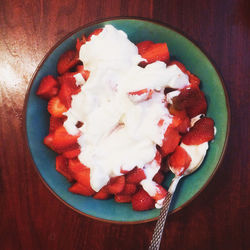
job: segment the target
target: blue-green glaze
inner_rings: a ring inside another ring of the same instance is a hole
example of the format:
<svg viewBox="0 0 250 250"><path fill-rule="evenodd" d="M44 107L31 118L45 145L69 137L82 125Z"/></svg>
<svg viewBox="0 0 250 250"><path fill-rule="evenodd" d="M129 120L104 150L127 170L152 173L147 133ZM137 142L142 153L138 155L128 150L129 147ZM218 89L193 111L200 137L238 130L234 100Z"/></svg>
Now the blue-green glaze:
<svg viewBox="0 0 250 250"><path fill-rule="evenodd" d="M83 34L88 34L97 28L102 27L106 24L111 24L127 33L130 40L136 43L145 40L151 40L155 42L167 42L171 56L185 64L188 69L199 77L202 83L201 87L205 94L208 102L208 116L214 119L217 132L215 139L211 143L206 157L201 167L193 174L183 179L180 184L171 207L171 211L179 208L195 196L206 184L215 171L223 153L227 139L229 120L229 113L227 105L227 98L220 78L214 67L206 56L196 45L179 33L168 27L150 21L131 19L115 19L95 24L77 31L61 43L47 56L34 76L28 93L26 97L26 130L28 143L34 162L44 181L54 193L69 205L75 209L85 214L99 219L117 222L130 222L138 223L154 219L159 215L159 210L155 209L150 211L138 212L132 210L131 204L122 204L116 203L113 199L104 201L73 194L68 191L70 184L64 177L55 170L55 158L56 154L47 148L43 143L43 138L48 134L49 120L49 115L47 111L47 102L37 97L35 93L39 85L40 80L45 76L49 74L56 76L56 66L58 59L63 52L75 46L76 39ZM167 188L173 176L173 175L168 174L164 183Z"/></svg>

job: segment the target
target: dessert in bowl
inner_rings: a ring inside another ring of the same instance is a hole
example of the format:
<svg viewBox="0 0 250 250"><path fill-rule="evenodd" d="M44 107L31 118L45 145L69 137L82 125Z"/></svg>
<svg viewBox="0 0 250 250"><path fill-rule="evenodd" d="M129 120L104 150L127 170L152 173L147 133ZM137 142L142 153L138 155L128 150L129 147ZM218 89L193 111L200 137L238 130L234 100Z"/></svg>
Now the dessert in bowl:
<svg viewBox="0 0 250 250"><path fill-rule="evenodd" d="M168 174L162 185L162 178L154 179L156 174L161 176L166 170L167 163L160 164L161 158L167 156L172 168L178 166L179 151L188 151L180 141L182 133L182 139L189 143L191 131L195 130L196 125L210 118L202 118L195 124L196 116L206 112L207 107L203 93L199 87L199 79L188 70L179 61L184 62L181 57L182 46L179 53L175 51L178 46L178 38L173 56L171 50L171 33L177 33L161 25L142 20L118 19L92 25L75 33L54 49L44 61L34 77L27 101L26 121L28 140L33 158L40 173L51 189L62 199L74 208L88 215L106 220L140 222L156 218L159 212L152 207L160 207L172 175ZM203 186L213 173L220 158L220 154L209 175L199 177L190 184ZM30 125L35 114L39 120L37 127L42 126L38 134ZM200 101L189 109L184 102L190 103L189 95ZM185 203L199 191L192 188L188 190ZM212 119L209 135L202 143L213 139L214 133ZM50 100L47 113L46 103L38 99L35 93ZM74 61L75 42L85 34L87 39L78 40L76 52L78 58ZM218 131L205 159L205 163L217 139ZM148 200L148 207L138 205L142 199ZM186 42L204 56L190 41L179 35ZM132 200L134 210L148 210L141 212L133 211L130 204L122 203ZM55 164L58 171L74 183L73 185L55 171ZM46 145L55 150L60 156L53 154L43 143L43 138ZM182 193L181 187L174 206L179 207L178 200ZM112 194L118 203L112 199L102 200L106 193L107 199ZM222 153L226 138L224 133L224 141L220 140ZM87 197L70 193L69 191L91 196ZM218 127L215 119L217 129L221 134L220 121ZM37 104L31 107L32 97ZM185 166L189 167L193 155ZM44 91L50 86L50 92ZM180 167L177 171L186 171ZM203 147L205 153L208 147ZM172 138L167 144L168 138ZM185 180L181 186L185 186ZM142 24L145 29L141 30ZM127 35L122 30L126 31Z"/></svg>

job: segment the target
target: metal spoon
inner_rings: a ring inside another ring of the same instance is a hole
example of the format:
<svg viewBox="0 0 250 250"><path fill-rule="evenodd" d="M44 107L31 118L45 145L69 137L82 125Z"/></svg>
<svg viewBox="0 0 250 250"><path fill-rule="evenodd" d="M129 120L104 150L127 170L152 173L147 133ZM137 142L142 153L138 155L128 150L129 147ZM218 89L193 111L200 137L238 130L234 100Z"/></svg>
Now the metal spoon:
<svg viewBox="0 0 250 250"><path fill-rule="evenodd" d="M181 178L190 174L194 172L200 165L203 160L203 157L200 162L195 166L190 169L188 168L183 174L179 176L175 174L174 169L170 169L175 175L175 176L172 181L168 190L168 193L165 198L163 202L163 205L161 209L160 214L157 221L152 238L149 248L149 250L158 250L160 247L161 240L167 215L168 215L168 213L171 202L173 196L177 186Z"/></svg>

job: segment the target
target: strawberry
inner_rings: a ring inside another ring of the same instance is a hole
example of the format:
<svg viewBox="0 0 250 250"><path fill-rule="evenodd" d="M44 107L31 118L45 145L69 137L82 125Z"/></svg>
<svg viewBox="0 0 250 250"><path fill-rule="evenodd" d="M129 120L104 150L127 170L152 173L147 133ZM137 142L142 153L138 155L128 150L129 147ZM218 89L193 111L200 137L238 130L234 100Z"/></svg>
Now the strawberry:
<svg viewBox="0 0 250 250"><path fill-rule="evenodd" d="M50 122L49 131L50 133L54 132L57 128L63 125L63 119L59 117L51 116L50 117Z"/></svg>
<svg viewBox="0 0 250 250"><path fill-rule="evenodd" d="M66 158L71 159L77 157L80 153L81 152L78 144L78 148L73 149L69 150L68 150L64 152L63 153L62 155Z"/></svg>
<svg viewBox="0 0 250 250"><path fill-rule="evenodd" d="M99 28L95 30L87 37L87 41L90 41L93 35L97 35L96 36L102 32L103 28Z"/></svg>
<svg viewBox="0 0 250 250"><path fill-rule="evenodd" d="M68 71L73 67L76 66L79 61L78 54L76 50L69 50L67 51L61 55L58 61L57 66L57 70L60 75L61 75Z"/></svg>
<svg viewBox="0 0 250 250"><path fill-rule="evenodd" d="M134 184L129 183L125 183L124 189L123 189L121 193L118 194L125 195L131 195L135 193L137 188L136 189L136 185Z"/></svg>
<svg viewBox="0 0 250 250"><path fill-rule="evenodd" d="M54 133L53 143L55 147L55 148L60 149L66 149L71 146L77 143L77 138L78 140L79 135L70 135L62 125L61 127L57 128Z"/></svg>
<svg viewBox="0 0 250 250"><path fill-rule="evenodd" d="M67 109L65 105L60 101L59 97L56 96L56 97L51 98L49 102L48 103L48 108L47 106L48 111L52 116L57 117L63 117L63 113L67 111Z"/></svg>
<svg viewBox="0 0 250 250"><path fill-rule="evenodd" d="M168 65L169 66L174 65L178 66L180 70L184 73L187 73L187 70L185 66L183 66L185 65L180 62L176 60L171 61Z"/></svg>
<svg viewBox="0 0 250 250"><path fill-rule="evenodd" d="M179 146L178 146L172 155L169 157L168 162L169 165L176 175L182 175L186 169L187 169L190 164L191 160L191 158L187 152L186 151L186 150Z"/></svg>
<svg viewBox="0 0 250 250"><path fill-rule="evenodd" d="M151 41L143 41L137 44L136 45L138 49L138 53L141 55L142 54L153 44L155 44Z"/></svg>
<svg viewBox="0 0 250 250"><path fill-rule="evenodd" d="M56 170L69 180L70 182L73 181L72 175L71 175L69 170L68 167L68 160L62 156L60 155L56 157Z"/></svg>
<svg viewBox="0 0 250 250"><path fill-rule="evenodd" d="M178 110L182 110L185 109L189 118L192 118L200 114L205 114L207 110L207 105L205 97L203 92L197 87L193 87L191 88L186 88L182 90L180 94L172 99L173 101L174 108Z"/></svg>
<svg viewBox="0 0 250 250"><path fill-rule="evenodd" d="M131 195L127 195L117 194L114 196L115 201L119 203L130 203L132 199Z"/></svg>
<svg viewBox="0 0 250 250"><path fill-rule="evenodd" d="M39 97L46 99L51 99L52 97L57 95L58 91L58 85L59 87L57 80L51 75L47 75L49 76L45 76L41 81L40 84L36 93Z"/></svg>
<svg viewBox="0 0 250 250"><path fill-rule="evenodd" d="M107 187L108 186L105 186L99 190L93 197L93 198L98 199L105 200L111 197L111 194L108 192Z"/></svg>
<svg viewBox="0 0 250 250"><path fill-rule="evenodd" d="M161 186L162 185L156 184L156 193L152 198L156 201L163 199L167 195L167 191Z"/></svg>
<svg viewBox="0 0 250 250"><path fill-rule="evenodd" d="M91 73L87 70L84 70L84 66L82 65L77 65L76 70L77 73L81 73L84 79L87 80L90 74Z"/></svg>
<svg viewBox="0 0 250 250"><path fill-rule="evenodd" d="M73 184L69 189L70 192L83 195L86 196L91 196L96 193L95 192L92 188L90 188L87 186L83 185L80 183L77 182Z"/></svg>
<svg viewBox="0 0 250 250"><path fill-rule="evenodd" d="M54 135L51 133L50 133L45 137L44 137L43 141L46 146L53 150L54 150L54 145L53 140L54 142Z"/></svg>
<svg viewBox="0 0 250 250"><path fill-rule="evenodd" d="M124 190L125 182L125 177L123 176L117 176L119 177L115 177L111 178L107 186L108 192L111 194L116 194L122 192L123 188Z"/></svg>
<svg viewBox="0 0 250 250"><path fill-rule="evenodd" d="M187 134L183 136L182 141L184 144L189 145L198 145L211 140L214 139L214 122L211 118L205 117L197 121Z"/></svg>
<svg viewBox="0 0 250 250"><path fill-rule="evenodd" d="M200 82L200 79L196 76L188 71L187 72L187 73L189 77L189 81L191 84L191 86L195 87L199 86Z"/></svg>
<svg viewBox="0 0 250 250"><path fill-rule="evenodd" d="M134 169L129 172L126 176L126 183L139 184L142 180L146 178L146 176L143 170L143 169L136 167Z"/></svg>
<svg viewBox="0 0 250 250"><path fill-rule="evenodd" d="M156 154L154 160L159 164L157 165L161 165L162 159L162 157L159 151L157 149Z"/></svg>
<svg viewBox="0 0 250 250"><path fill-rule="evenodd" d="M168 127L164 135L164 137L162 145L160 149L160 151L163 157L164 157L170 153L172 153L175 149L179 143L180 141L181 136L180 136L178 131L177 130L177 129L170 127Z"/></svg>
<svg viewBox="0 0 250 250"><path fill-rule="evenodd" d="M153 198L149 196L149 194L145 191L142 189L139 190L139 191L132 196L132 201L131 199L133 209L137 211L142 211L152 209L154 208L155 202Z"/></svg>
<svg viewBox="0 0 250 250"><path fill-rule="evenodd" d="M78 172L75 172L73 176L74 176L74 177L80 184L85 186L91 188L90 181L90 170L89 168Z"/></svg>
<svg viewBox="0 0 250 250"><path fill-rule="evenodd" d="M86 39L85 35L82 35L81 39L77 38L76 46L76 50L79 52L82 45L86 43Z"/></svg>
<svg viewBox="0 0 250 250"><path fill-rule="evenodd" d="M160 169L155 175L153 178L153 182L154 181L159 184L161 184L162 183L164 179L164 175Z"/></svg>
<svg viewBox="0 0 250 250"><path fill-rule="evenodd" d="M169 58L169 53L168 48L166 43L155 43L157 44L153 44L150 46L142 53L141 54L142 57L148 61L146 62L141 62L140 65L144 66L148 64L152 63L156 61L159 61L168 62Z"/></svg>

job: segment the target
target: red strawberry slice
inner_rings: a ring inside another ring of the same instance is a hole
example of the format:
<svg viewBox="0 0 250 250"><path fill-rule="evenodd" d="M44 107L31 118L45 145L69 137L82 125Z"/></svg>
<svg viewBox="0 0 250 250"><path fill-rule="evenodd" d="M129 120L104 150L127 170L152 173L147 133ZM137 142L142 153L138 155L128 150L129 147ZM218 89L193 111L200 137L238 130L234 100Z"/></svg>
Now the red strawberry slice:
<svg viewBox="0 0 250 250"><path fill-rule="evenodd" d="M73 67L76 66L79 61L78 54L79 53L75 50L69 50L67 51L61 55L58 61L57 66L57 70L60 75L61 75L68 71Z"/></svg>
<svg viewBox="0 0 250 250"><path fill-rule="evenodd" d="M105 200L111 197L111 194L108 192L107 187L108 186L105 186L99 190L93 197L93 198L98 199Z"/></svg>
<svg viewBox="0 0 250 250"><path fill-rule="evenodd" d="M87 37L87 41L90 41L93 35L97 35L96 36L100 34L102 32L103 28L99 28L95 30Z"/></svg>
<svg viewBox="0 0 250 250"><path fill-rule="evenodd" d="M137 211L142 211L146 210L153 209L155 204L155 200L151 197L150 197L148 193L142 189L139 190L139 191L132 196L132 201L131 199L133 209Z"/></svg>
<svg viewBox="0 0 250 250"><path fill-rule="evenodd" d="M125 195L131 195L135 193L137 189L136 185L134 184L129 183L125 183L124 189L123 189L121 193L118 194Z"/></svg>
<svg viewBox="0 0 250 250"><path fill-rule="evenodd" d="M174 65L178 66L183 73L187 73L187 70L185 66L183 66L185 65L180 62L176 60L174 60L172 61L167 65L169 66Z"/></svg>
<svg viewBox="0 0 250 250"><path fill-rule="evenodd" d="M162 183L164 180L164 175L160 169L155 175L153 178L153 182L154 181L159 184L163 184Z"/></svg>
<svg viewBox="0 0 250 250"><path fill-rule="evenodd" d="M126 176L126 183L139 184L142 180L146 178L146 176L143 170L143 169L136 167L134 169L129 172Z"/></svg>
<svg viewBox="0 0 250 250"><path fill-rule="evenodd" d="M76 182L76 183L72 185L69 189L70 192L83 195L86 196L91 196L96 193L95 192L95 191L89 187L81 184L81 183Z"/></svg>
<svg viewBox="0 0 250 250"><path fill-rule="evenodd" d="M67 109L65 105L63 104L59 98L59 97L56 96L56 97L51 98L49 102L48 103L48 108L47 106L48 111L52 116L57 117L63 117L63 113L67 111Z"/></svg>
<svg viewBox="0 0 250 250"><path fill-rule="evenodd" d="M119 177L115 177L111 178L107 186L108 192L111 194L117 194L123 191L125 184L125 177L123 176L117 176Z"/></svg>
<svg viewBox="0 0 250 250"><path fill-rule="evenodd" d="M86 169L81 171L80 171L76 173L74 173L74 176L77 181L78 182L82 185L83 185L91 189L92 189L90 183L90 169Z"/></svg>
<svg viewBox="0 0 250 250"><path fill-rule="evenodd" d="M57 81L56 80L52 75L47 75L49 76L45 76L41 81L38 89L36 93L39 97L46 99L51 99L52 97L57 95L58 91L58 86L59 86Z"/></svg>
<svg viewBox="0 0 250 250"><path fill-rule="evenodd" d="M54 135L51 133L50 133L45 137L44 137L43 141L46 146L53 150L54 150L54 145L53 140L54 142Z"/></svg>
<svg viewBox="0 0 250 250"><path fill-rule="evenodd" d="M186 88L182 90L180 94L172 99L173 101L174 108L178 110L182 110L185 109L189 118L192 118L200 114L205 114L207 110L207 105L205 97L203 92L197 87L193 87L191 88Z"/></svg>
<svg viewBox="0 0 250 250"><path fill-rule="evenodd" d="M132 199L131 195L116 194L114 197L115 201L119 203L130 203Z"/></svg>
<svg viewBox="0 0 250 250"><path fill-rule="evenodd" d="M74 178L76 179L76 176L78 173L87 169L90 169L88 168L80 162L78 158L74 158L76 159L69 159L69 170Z"/></svg>
<svg viewBox="0 0 250 250"><path fill-rule="evenodd" d="M151 41L143 41L137 44L136 45L138 49L138 53L141 55L142 54L153 44L155 44Z"/></svg>
<svg viewBox="0 0 250 250"><path fill-rule="evenodd" d="M63 153L62 155L66 158L71 159L77 157L80 153L81 152L79 146L79 144L78 146L77 144L78 148L70 150L68 150L64 152Z"/></svg>
<svg viewBox="0 0 250 250"><path fill-rule="evenodd" d="M72 146L77 143L77 138L78 140L79 135L70 135L62 125L61 127L57 128L54 133L53 143L56 148L59 149L66 149Z"/></svg>
<svg viewBox="0 0 250 250"><path fill-rule="evenodd" d="M68 168L68 160L62 156L60 155L56 157L56 170L60 173L71 182L72 180L73 182L73 178Z"/></svg>
<svg viewBox="0 0 250 250"><path fill-rule="evenodd" d="M63 125L64 120L62 118L53 116L50 116L50 121L49 132L52 133L59 127Z"/></svg>
<svg viewBox="0 0 250 250"><path fill-rule="evenodd" d="M178 146L172 155L169 157L168 162L169 165L176 175L180 175L179 176L183 174L190 164L191 160L191 158L187 152L186 151L186 150L179 146Z"/></svg>
<svg viewBox="0 0 250 250"><path fill-rule="evenodd" d="M184 144L189 145L198 145L211 140L214 139L214 122L211 118L205 117L197 121L187 134L183 136L182 141Z"/></svg>
<svg viewBox="0 0 250 250"><path fill-rule="evenodd" d="M140 65L144 66L148 64L152 63L156 61L160 61L167 62L169 61L169 53L168 48L166 43L155 43L157 44L153 44L146 49L141 55L143 58L147 60L147 62L141 62Z"/></svg>
<svg viewBox="0 0 250 250"><path fill-rule="evenodd" d="M83 36L79 39L78 37L77 39L76 46L76 50L79 52L82 45L86 43L86 39L85 35L81 35Z"/></svg>
<svg viewBox="0 0 250 250"><path fill-rule="evenodd" d="M189 77L189 82L190 82L192 87L196 87L199 86L200 82L200 79L196 76L188 71L187 72L187 73Z"/></svg>
<svg viewBox="0 0 250 250"><path fill-rule="evenodd" d="M163 143L160 149L160 151L163 157L164 157L170 153L172 153L175 149L176 148L180 141L181 136L180 136L178 131L177 130L177 129L170 127L168 127L164 135Z"/></svg>
<svg viewBox="0 0 250 250"><path fill-rule="evenodd" d="M167 192L161 185L157 184L156 184L156 194L152 197L157 203L157 201L162 199L165 198L166 194L167 196Z"/></svg>

